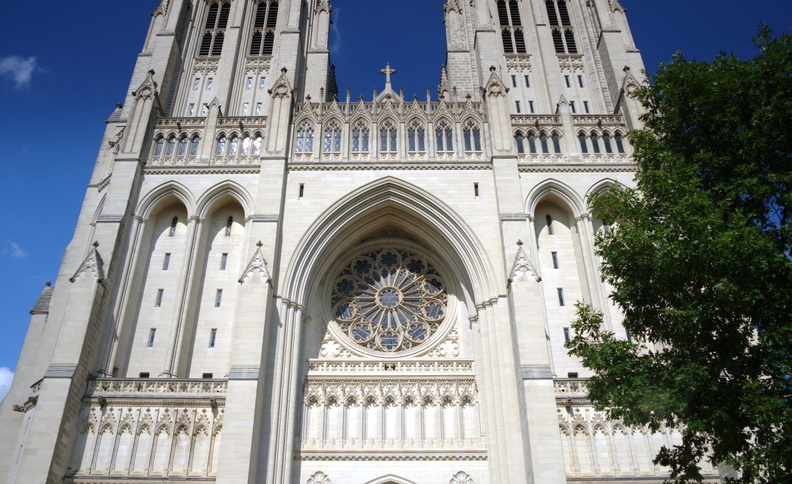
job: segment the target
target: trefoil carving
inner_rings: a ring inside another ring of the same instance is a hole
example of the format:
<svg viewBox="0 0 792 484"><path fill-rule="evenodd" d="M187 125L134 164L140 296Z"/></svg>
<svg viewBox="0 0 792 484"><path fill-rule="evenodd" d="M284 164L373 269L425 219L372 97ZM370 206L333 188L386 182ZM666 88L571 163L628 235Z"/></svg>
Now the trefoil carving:
<svg viewBox="0 0 792 484"><path fill-rule="evenodd" d="M314 474L307 480L306 484L332 484L332 482L328 476L324 473L320 471Z"/></svg>
<svg viewBox="0 0 792 484"><path fill-rule="evenodd" d="M460 472L456 473L453 478L449 482L449 484L475 484L475 482L471 476L461 470Z"/></svg>

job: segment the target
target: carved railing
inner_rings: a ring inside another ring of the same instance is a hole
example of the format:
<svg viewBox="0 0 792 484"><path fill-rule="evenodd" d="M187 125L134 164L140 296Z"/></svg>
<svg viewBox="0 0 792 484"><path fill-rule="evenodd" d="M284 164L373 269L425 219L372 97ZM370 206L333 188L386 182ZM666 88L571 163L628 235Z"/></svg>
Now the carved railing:
<svg viewBox="0 0 792 484"><path fill-rule="evenodd" d="M585 398L588 396L587 379L564 379L558 380L558 379L554 381L554 386L556 398Z"/></svg>
<svg viewBox="0 0 792 484"><path fill-rule="evenodd" d="M85 397L98 398L127 397L162 398L211 398L224 397L227 390L227 382L222 380L180 379L96 379L89 382Z"/></svg>

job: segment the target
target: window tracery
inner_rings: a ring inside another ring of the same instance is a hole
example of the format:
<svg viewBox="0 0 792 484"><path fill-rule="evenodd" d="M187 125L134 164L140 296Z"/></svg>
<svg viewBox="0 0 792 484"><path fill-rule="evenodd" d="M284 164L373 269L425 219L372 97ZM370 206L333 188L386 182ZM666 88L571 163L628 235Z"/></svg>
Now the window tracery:
<svg viewBox="0 0 792 484"><path fill-rule="evenodd" d="M313 137L314 131L312 125L308 122L306 122L297 130L297 134L295 147L295 151L299 153L309 153L313 152Z"/></svg>
<svg viewBox="0 0 792 484"><path fill-rule="evenodd" d="M395 125L390 121L385 121L380 128L380 152L397 152L397 131Z"/></svg>
<svg viewBox="0 0 792 484"><path fill-rule="evenodd" d="M419 120L415 120L410 123L408 130L408 151L412 153L417 152L426 152L425 143L425 130L423 125Z"/></svg>
<svg viewBox="0 0 792 484"><path fill-rule="evenodd" d="M482 151L481 142L481 133L477 124L472 121L468 121L465 125L463 132L464 146L465 151L475 151L477 152Z"/></svg>
<svg viewBox="0 0 792 484"><path fill-rule="evenodd" d="M445 318L447 310L447 299L444 280L432 263L423 255L404 249L388 247L367 252L357 256L340 271L333 284L331 298L333 316L339 329L353 344L378 352L393 353L414 348L428 341L439 329Z"/></svg>
<svg viewBox="0 0 792 484"><path fill-rule="evenodd" d="M329 123L325 129L324 136L323 152L327 153L332 152L341 152L341 129L335 121Z"/></svg>
<svg viewBox="0 0 792 484"><path fill-rule="evenodd" d="M441 121L437 124L436 131L436 148L438 152L453 152L453 131L450 126L446 121Z"/></svg>
<svg viewBox="0 0 792 484"><path fill-rule="evenodd" d="M351 151L356 153L363 152L369 152L369 143L370 131L367 125L362 120L354 126L352 133L352 142Z"/></svg>

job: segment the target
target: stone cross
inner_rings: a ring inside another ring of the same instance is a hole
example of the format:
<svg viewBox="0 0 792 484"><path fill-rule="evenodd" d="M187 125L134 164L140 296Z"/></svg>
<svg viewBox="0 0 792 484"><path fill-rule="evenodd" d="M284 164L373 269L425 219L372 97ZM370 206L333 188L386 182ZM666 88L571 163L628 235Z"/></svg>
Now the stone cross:
<svg viewBox="0 0 792 484"><path fill-rule="evenodd" d="M385 68L380 71L383 75L384 73L386 77L386 86L389 86L391 83L391 75L396 73L397 71L391 68L389 64L390 63L388 63Z"/></svg>

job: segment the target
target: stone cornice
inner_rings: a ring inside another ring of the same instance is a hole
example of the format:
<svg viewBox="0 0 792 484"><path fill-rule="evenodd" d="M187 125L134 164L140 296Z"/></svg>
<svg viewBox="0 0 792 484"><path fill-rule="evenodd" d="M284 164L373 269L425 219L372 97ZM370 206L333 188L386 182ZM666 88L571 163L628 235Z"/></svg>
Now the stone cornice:
<svg viewBox="0 0 792 484"><path fill-rule="evenodd" d="M491 170L491 165L488 161L482 162L432 163L434 162L371 162L363 163L353 163L347 162L333 163L311 162L290 162L287 168L291 171L355 171L378 170Z"/></svg>

